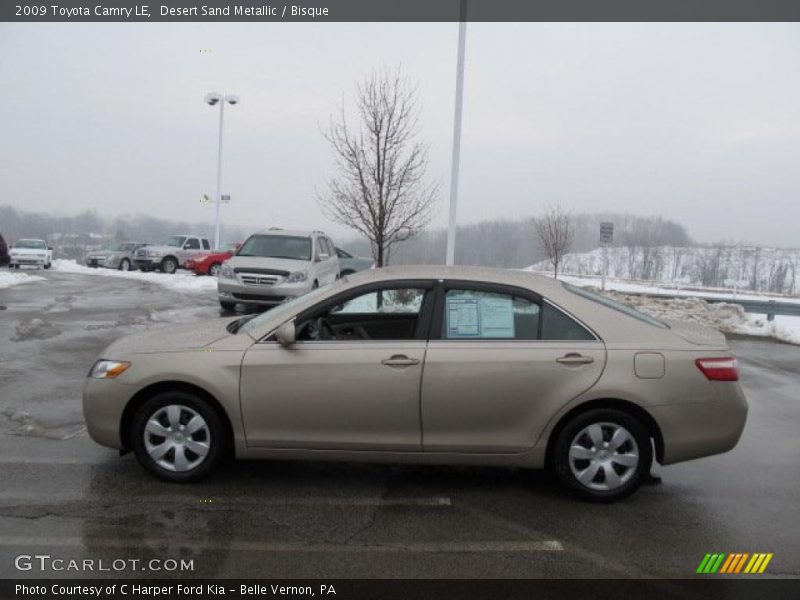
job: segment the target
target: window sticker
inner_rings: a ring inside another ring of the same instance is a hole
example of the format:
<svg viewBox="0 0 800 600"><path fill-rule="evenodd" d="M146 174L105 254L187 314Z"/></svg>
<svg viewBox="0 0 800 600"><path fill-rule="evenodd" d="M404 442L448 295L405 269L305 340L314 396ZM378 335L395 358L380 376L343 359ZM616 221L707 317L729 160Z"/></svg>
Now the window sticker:
<svg viewBox="0 0 800 600"><path fill-rule="evenodd" d="M480 336L480 328L479 299L471 297L457 297L448 295L447 300L446 314L447 320L447 338L476 338Z"/></svg>
<svg viewBox="0 0 800 600"><path fill-rule="evenodd" d="M515 338L514 326L513 301L510 296L488 296L481 298L480 306L480 315L481 337L486 338Z"/></svg>
<svg viewBox="0 0 800 600"><path fill-rule="evenodd" d="M483 295L472 293L449 294L446 298L446 325L447 337L451 339L480 338L515 338L514 322L513 301L511 297L491 294Z"/></svg>

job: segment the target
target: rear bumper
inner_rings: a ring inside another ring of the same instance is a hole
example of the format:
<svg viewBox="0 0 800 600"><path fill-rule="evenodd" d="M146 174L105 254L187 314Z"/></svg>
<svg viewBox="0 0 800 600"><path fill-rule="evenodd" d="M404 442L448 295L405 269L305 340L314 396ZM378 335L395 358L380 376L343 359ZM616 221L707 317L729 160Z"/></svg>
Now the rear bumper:
<svg viewBox="0 0 800 600"><path fill-rule="evenodd" d="M718 397L717 401L686 404L674 404L650 407L651 414L659 424L664 442L664 457L663 464L670 464L727 452L734 448L740 439L746 422L748 407L746 399L740 385L735 382L715 382Z"/></svg>

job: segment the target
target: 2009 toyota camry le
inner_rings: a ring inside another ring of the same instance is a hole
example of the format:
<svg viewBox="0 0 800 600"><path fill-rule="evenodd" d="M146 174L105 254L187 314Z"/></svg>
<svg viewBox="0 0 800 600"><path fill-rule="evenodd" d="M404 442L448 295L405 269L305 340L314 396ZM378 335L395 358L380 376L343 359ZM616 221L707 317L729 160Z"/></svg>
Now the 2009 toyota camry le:
<svg viewBox="0 0 800 600"><path fill-rule="evenodd" d="M739 384L738 366L722 334L696 324L660 321L593 293L549 278L520 271L459 267L389 267L357 273L260 314L163 328L124 337L107 347L90 371L84 391L84 412L90 436L98 443L134 453L147 471L165 480L185 482L203 477L226 456L253 459L315 459L550 468L567 488L585 499L606 501L628 496L640 486L655 459L665 465L729 451L737 444L746 421L747 404Z"/></svg>

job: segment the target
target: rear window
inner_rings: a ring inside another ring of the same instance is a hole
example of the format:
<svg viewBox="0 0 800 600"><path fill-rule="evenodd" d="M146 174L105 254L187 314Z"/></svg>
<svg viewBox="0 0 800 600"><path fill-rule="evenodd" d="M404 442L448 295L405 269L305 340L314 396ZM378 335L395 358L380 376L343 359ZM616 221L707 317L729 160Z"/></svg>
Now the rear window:
<svg viewBox="0 0 800 600"><path fill-rule="evenodd" d="M670 328L666 323L607 297L567 283L562 283L563 287L569 291L577 295L617 311L651 325L664 329Z"/></svg>

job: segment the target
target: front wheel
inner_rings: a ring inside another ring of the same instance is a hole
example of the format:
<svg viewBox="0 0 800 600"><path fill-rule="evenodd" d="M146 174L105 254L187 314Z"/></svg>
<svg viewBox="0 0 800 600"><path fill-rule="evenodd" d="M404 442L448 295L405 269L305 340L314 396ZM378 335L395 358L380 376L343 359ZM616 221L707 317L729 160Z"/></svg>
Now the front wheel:
<svg viewBox="0 0 800 600"><path fill-rule="evenodd" d="M119 270L124 271L129 271L131 268L131 264L129 260L127 259L122 259L120 262L119 266Z"/></svg>
<svg viewBox="0 0 800 600"><path fill-rule="evenodd" d="M213 277L218 277L221 266L220 263L214 263L209 267L208 274L209 275Z"/></svg>
<svg viewBox="0 0 800 600"><path fill-rule="evenodd" d="M48 263L44 265L44 269L48 269L48 270L50 269L52 265L51 263Z"/></svg>
<svg viewBox="0 0 800 600"><path fill-rule="evenodd" d="M177 261L174 258L168 257L162 260L161 265L161 271L168 274L173 274L177 271L178 265Z"/></svg>
<svg viewBox="0 0 800 600"><path fill-rule="evenodd" d="M201 479L216 465L223 456L228 441L220 418L214 409L204 400L191 393L181 392L165 392L150 398L137 411L132 422L132 447L139 462L148 472L161 479L174 482L189 482Z"/></svg>
<svg viewBox="0 0 800 600"><path fill-rule="evenodd" d="M568 422L559 434L554 446L553 467L560 482L582 499L599 502L609 502L623 498L635 492L643 482L649 471L652 461L652 450L648 433L639 420L627 413L616 409L594 409L578 415Z"/></svg>
<svg viewBox="0 0 800 600"><path fill-rule="evenodd" d="M221 307L224 311L233 312L235 308L235 304L234 302L230 302L220 301L220 305Z"/></svg>

